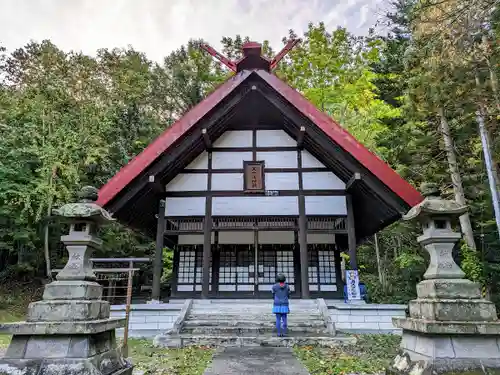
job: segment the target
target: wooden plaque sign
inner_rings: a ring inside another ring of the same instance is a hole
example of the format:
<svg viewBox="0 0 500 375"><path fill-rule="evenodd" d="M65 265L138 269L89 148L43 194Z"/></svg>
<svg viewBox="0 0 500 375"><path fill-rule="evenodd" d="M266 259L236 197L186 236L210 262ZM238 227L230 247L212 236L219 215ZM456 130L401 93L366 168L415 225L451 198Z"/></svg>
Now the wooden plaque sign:
<svg viewBox="0 0 500 375"><path fill-rule="evenodd" d="M264 168L264 161L244 161L244 191L248 193L262 193L265 191Z"/></svg>

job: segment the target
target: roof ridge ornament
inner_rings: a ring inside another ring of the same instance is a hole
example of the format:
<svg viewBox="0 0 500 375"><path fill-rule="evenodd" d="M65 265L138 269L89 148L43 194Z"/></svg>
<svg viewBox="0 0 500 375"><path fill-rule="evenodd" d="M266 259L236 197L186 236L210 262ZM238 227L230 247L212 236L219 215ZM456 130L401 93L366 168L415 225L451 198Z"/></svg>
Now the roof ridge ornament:
<svg viewBox="0 0 500 375"><path fill-rule="evenodd" d="M244 43L242 47L243 55L239 60L233 61L223 55L207 44L201 44L201 48L217 59L224 65L234 72L238 72L245 70L261 69L270 72L276 68L278 64L302 39L297 38L289 40L279 53L271 60L262 55L262 46L260 43L251 41Z"/></svg>

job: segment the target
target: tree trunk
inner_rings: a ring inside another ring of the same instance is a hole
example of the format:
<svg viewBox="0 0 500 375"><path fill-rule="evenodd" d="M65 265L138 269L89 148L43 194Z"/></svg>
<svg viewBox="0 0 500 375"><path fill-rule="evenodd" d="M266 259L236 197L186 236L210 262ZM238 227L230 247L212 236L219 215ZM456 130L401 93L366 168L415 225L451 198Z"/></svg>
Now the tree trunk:
<svg viewBox="0 0 500 375"><path fill-rule="evenodd" d="M375 232L374 239L375 246L377 265L379 281L382 284L380 285L384 285L384 280L381 267L380 251L379 248L378 237L376 233Z"/></svg>
<svg viewBox="0 0 500 375"><path fill-rule="evenodd" d="M443 139L447 156L455 196L455 200L462 205L466 205L465 195L462 181L458 166L457 158L453 144L448 122L445 116L443 108L439 108L438 113L440 117L440 129ZM462 232L467 245L471 249L476 250L476 248L469 214L468 212L459 217Z"/></svg>

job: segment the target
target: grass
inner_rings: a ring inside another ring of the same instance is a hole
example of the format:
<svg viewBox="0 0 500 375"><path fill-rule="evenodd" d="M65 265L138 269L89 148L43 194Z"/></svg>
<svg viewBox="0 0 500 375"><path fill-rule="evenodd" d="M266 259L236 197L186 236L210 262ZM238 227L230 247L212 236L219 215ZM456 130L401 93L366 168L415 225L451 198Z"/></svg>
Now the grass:
<svg viewBox="0 0 500 375"><path fill-rule="evenodd" d="M305 347L295 348L296 355L312 375L327 375L362 374L374 374L383 373L397 353L399 348L400 336L384 335L359 335L357 345L343 346L329 349L310 347Z"/></svg>
<svg viewBox="0 0 500 375"><path fill-rule="evenodd" d="M135 368L144 371L146 375L158 374L159 375L201 375L212 360L213 353L212 349L202 347L198 348L171 349L157 348L153 346L151 341L130 339L129 342L129 355L132 357Z"/></svg>
<svg viewBox="0 0 500 375"><path fill-rule="evenodd" d="M329 349L313 347L298 347L294 349L296 355L312 375L382 374L399 350L400 336L380 335L358 335L356 345L338 347ZM214 350L205 347L195 348L173 349L155 348L149 340L129 339L129 354L132 359L136 369L144 371L144 375L201 375L212 360ZM0 323L24 320L27 306L33 300L40 300L39 291L19 291L19 288L11 288L3 286L0 290ZM0 335L0 352L6 348L10 341L10 335ZM11 290L16 290L15 295Z"/></svg>
<svg viewBox="0 0 500 375"><path fill-rule="evenodd" d="M33 284L28 284L24 286L3 284L0 288L0 323L20 321L24 320L26 313L28 304L33 301L40 299L42 290L41 287ZM12 336L0 334L0 349L5 349L10 342Z"/></svg>

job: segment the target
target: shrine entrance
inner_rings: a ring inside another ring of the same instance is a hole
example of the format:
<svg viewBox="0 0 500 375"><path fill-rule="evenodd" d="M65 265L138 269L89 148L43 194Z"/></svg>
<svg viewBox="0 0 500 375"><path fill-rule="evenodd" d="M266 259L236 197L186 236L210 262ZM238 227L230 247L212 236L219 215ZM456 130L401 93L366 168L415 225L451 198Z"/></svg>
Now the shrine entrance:
<svg viewBox="0 0 500 375"><path fill-rule="evenodd" d="M301 297L300 247L298 243L297 219L264 217L258 218L241 218L218 217L212 224L219 230L212 232L209 287L209 298L267 298L278 274L283 273L286 277L292 292L292 297ZM336 243L336 234L342 234L346 231L344 218L324 217L309 218L307 281L312 296L334 296L341 293L341 266L340 251ZM177 233L177 245L175 249L172 297L184 298L198 295L202 292L203 256L203 247L204 235L198 234L203 228L203 219L192 218L188 219L169 218L167 233Z"/></svg>
<svg viewBox="0 0 500 375"><path fill-rule="evenodd" d="M218 253L219 267L217 295L221 297L235 297L236 294L243 296L247 296L256 298L262 296L268 296L272 286L275 282L276 276L280 273L285 274L294 296L296 293L295 283L297 270L295 268L294 256L295 245L218 245L217 249Z"/></svg>

